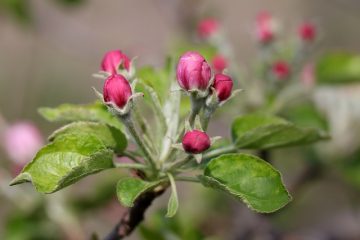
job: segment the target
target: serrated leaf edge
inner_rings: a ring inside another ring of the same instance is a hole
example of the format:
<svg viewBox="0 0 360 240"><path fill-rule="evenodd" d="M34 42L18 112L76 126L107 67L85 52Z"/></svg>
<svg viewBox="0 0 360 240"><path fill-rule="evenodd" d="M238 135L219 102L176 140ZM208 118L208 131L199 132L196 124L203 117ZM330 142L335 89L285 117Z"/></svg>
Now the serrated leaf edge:
<svg viewBox="0 0 360 240"><path fill-rule="evenodd" d="M235 191L229 188L229 187L222 183L217 179L206 175L202 175L198 176L198 178L202 184L206 187L210 187L214 189L215 188L211 186L208 181L210 178L210 182L212 182L216 184L222 188L218 189L223 191L229 193L233 196L239 197L249 208L257 212L262 213L271 213L276 211L282 208L290 202L292 201L292 197L286 188L283 182L283 179L281 173L270 164L262 159L250 154L224 154L218 157L238 155L249 156L254 158L258 161L261 161L266 164L276 172L280 177L282 185L288 197L288 201L287 202L271 211L265 211L259 210L254 208L248 200L243 197L245 196L255 198L256 198L261 201L265 201L263 200L258 198L247 194L235 192ZM213 161L217 159L218 158L213 158L208 164ZM206 179L206 181L203 180Z"/></svg>

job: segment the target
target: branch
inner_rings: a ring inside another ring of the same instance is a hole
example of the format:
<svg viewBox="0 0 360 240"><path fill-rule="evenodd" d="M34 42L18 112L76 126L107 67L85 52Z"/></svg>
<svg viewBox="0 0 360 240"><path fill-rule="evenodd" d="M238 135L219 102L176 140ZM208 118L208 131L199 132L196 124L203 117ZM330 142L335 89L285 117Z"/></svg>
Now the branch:
<svg viewBox="0 0 360 240"><path fill-rule="evenodd" d="M139 197L134 204L133 208L128 208L119 221L113 229L104 240L119 240L131 234L134 229L143 221L145 212L150 206L155 198L159 197L165 192L166 188L162 188L160 189L155 189L151 191L146 192Z"/></svg>
<svg viewBox="0 0 360 240"><path fill-rule="evenodd" d="M269 162L271 162L271 158L270 151L268 150L260 150L259 153L259 157L267 162L271 163Z"/></svg>

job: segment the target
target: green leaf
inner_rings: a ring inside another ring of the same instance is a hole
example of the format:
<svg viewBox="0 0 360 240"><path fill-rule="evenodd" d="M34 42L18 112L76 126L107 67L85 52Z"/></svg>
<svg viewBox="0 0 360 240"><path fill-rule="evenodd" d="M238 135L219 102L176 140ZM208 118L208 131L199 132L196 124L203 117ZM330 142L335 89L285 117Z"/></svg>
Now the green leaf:
<svg viewBox="0 0 360 240"><path fill-rule="evenodd" d="M175 181L172 175L170 174L168 174L169 179L171 184L171 187L172 191L169 199L167 211L166 217L170 217L169 218L173 217L176 213L178 209L179 205L178 197L177 192Z"/></svg>
<svg viewBox="0 0 360 240"><path fill-rule="evenodd" d="M322 84L340 84L353 82L360 81L360 55L357 55L349 53L330 53L323 56L318 62L316 66L316 77L318 82Z"/></svg>
<svg viewBox="0 0 360 240"><path fill-rule="evenodd" d="M123 206L128 207L132 207L137 198L143 193L152 189L161 183L160 182L160 181L153 182L149 182L141 180L142 179L127 177L129 178L124 178L119 180L117 184L117 195L118 199Z"/></svg>
<svg viewBox="0 0 360 240"><path fill-rule="evenodd" d="M204 175L199 177L204 186L224 191L239 199L243 200L250 208L258 212L267 213L273 212L283 207L289 202L291 201L291 197L283 185L280 173L269 164L256 156L245 154L226 154L212 160L206 167L204 171Z"/></svg>
<svg viewBox="0 0 360 240"><path fill-rule="evenodd" d="M50 141L56 141L57 138L65 134L92 134L101 140L106 147L112 149L115 153L120 153L124 151L127 145L127 141L125 135L118 129L102 123L90 122L74 122L63 127L54 132L49 138Z"/></svg>
<svg viewBox="0 0 360 240"><path fill-rule="evenodd" d="M312 143L323 139L327 139L328 137L324 132L311 128L301 128L283 119L274 116L261 114L251 114L242 116L235 119L232 125L232 137L233 141L238 148L251 149L266 149Z"/></svg>
<svg viewBox="0 0 360 240"><path fill-rule="evenodd" d="M168 91L170 87L171 80L169 78L169 73L165 70L160 69L156 69L152 67L147 66L142 68L137 71L137 75L139 79L141 84L137 85L137 90L140 92L147 92L149 91L140 85L143 84L150 86L156 93L162 103L165 101L168 95ZM150 101L149 96L145 95L145 100Z"/></svg>
<svg viewBox="0 0 360 240"><path fill-rule="evenodd" d="M123 126L118 119L109 112L106 107L102 103L96 102L96 103L85 105L63 104L55 108L49 108L45 107L38 110L41 115L47 120L53 122L63 122L86 121L101 122L122 130Z"/></svg>
<svg viewBox="0 0 360 240"><path fill-rule="evenodd" d="M22 172L9 184L12 185L19 184L25 182L32 182L38 192L47 193L51 193L59 190L75 182L88 175L96 173L100 171L114 167L113 160L113 152L107 148L99 138L92 134L84 133L77 133L75 134L65 134L57 137L55 141L47 145L40 150L32 161L23 168Z"/></svg>
<svg viewBox="0 0 360 240"><path fill-rule="evenodd" d="M282 113L284 117L298 126L305 127L311 127L323 130L325 131L329 129L328 124L326 118L324 114L320 113L314 105L314 104L313 104L309 102L305 103L302 103L294 106L288 109Z"/></svg>

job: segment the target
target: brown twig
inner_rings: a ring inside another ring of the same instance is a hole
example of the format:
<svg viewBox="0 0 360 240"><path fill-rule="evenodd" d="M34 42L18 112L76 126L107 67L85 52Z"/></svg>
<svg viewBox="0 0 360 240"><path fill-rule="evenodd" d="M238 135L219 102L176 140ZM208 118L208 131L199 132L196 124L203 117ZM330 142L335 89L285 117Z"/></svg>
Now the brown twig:
<svg viewBox="0 0 360 240"><path fill-rule="evenodd" d="M271 160L270 151L268 150L260 150L259 153L259 157L267 162L271 162Z"/></svg>
<svg viewBox="0 0 360 240"><path fill-rule="evenodd" d="M113 229L104 240L119 240L131 234L134 229L143 221L144 217L145 211L149 208L153 201L155 199L164 193L167 187L162 187L158 189L156 187L154 190L143 193L136 201L133 207L126 210L126 211L122 216L120 220Z"/></svg>

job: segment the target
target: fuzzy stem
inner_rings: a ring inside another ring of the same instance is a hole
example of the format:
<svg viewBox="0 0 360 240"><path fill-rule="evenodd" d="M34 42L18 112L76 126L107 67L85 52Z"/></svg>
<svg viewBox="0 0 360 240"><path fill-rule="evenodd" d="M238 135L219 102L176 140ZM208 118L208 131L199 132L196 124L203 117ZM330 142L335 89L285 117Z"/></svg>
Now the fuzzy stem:
<svg viewBox="0 0 360 240"><path fill-rule="evenodd" d="M153 171L156 172L156 166L155 162L150 153L150 152L138 134L133 123L130 113L127 114L122 116L120 116L120 118L126 127L136 143L143 153L145 158L149 163Z"/></svg>
<svg viewBox="0 0 360 240"><path fill-rule="evenodd" d="M191 155L187 155L185 158L177 162L176 162L173 164L168 168L169 170L170 171L175 170L185 165L191 161L193 160L193 156Z"/></svg>
<svg viewBox="0 0 360 240"><path fill-rule="evenodd" d="M122 163L115 163L115 166L118 168L125 168L140 169L147 169L148 167L142 164L136 164L128 163L130 164Z"/></svg>
<svg viewBox="0 0 360 240"><path fill-rule="evenodd" d="M193 182L198 183L199 181L200 180L194 177L184 176L178 176L174 178L178 181Z"/></svg>
<svg viewBox="0 0 360 240"><path fill-rule="evenodd" d="M197 93L191 93L190 97L191 103L191 111L188 120L190 124L191 127L194 127L194 123L195 121L196 115L198 115L200 111L204 104L204 98L199 98L197 95Z"/></svg>
<svg viewBox="0 0 360 240"><path fill-rule="evenodd" d="M205 107L204 112L203 118L202 121L202 127L204 131L206 131L208 127L208 125L212 115L216 109L216 107L210 108L212 107Z"/></svg>
<svg viewBox="0 0 360 240"><path fill-rule="evenodd" d="M237 152L237 149L235 145L231 145L224 147L213 150L204 154L203 156L203 160L205 160L213 158L223 154L229 153L233 153Z"/></svg>
<svg viewBox="0 0 360 240"><path fill-rule="evenodd" d="M133 110L135 115L135 119L140 127L141 130L145 135L150 136L149 127L146 121L143 117L140 112L140 108L139 110L138 106L134 106Z"/></svg>

